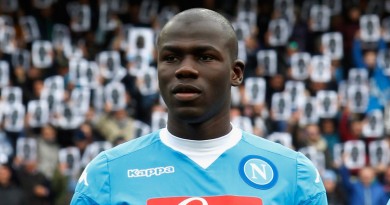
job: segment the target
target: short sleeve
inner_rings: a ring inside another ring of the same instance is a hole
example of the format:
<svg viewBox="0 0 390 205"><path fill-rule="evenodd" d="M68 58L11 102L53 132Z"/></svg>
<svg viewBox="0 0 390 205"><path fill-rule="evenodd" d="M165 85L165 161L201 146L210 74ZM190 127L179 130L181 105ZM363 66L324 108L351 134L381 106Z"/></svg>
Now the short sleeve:
<svg viewBox="0 0 390 205"><path fill-rule="evenodd" d="M84 170L79 179L75 190L75 194L73 195L71 203L72 205L93 204L110 204L110 198L109 175L108 168L107 159L103 152L91 161Z"/></svg>
<svg viewBox="0 0 390 205"><path fill-rule="evenodd" d="M328 204L327 201L326 192L322 181L320 175L318 171L310 160L305 156L301 153L299 153L297 159L297 179L296 204L305 205L303 204L320 205L324 205Z"/></svg>

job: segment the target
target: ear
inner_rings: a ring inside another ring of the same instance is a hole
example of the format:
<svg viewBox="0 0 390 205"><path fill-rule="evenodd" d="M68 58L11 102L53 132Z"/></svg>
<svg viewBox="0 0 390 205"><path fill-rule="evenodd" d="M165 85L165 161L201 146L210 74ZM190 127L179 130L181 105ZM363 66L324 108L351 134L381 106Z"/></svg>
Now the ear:
<svg viewBox="0 0 390 205"><path fill-rule="evenodd" d="M235 60L233 64L231 75L231 85L234 86L238 86L242 83L243 79L244 70L245 66L244 62L240 60Z"/></svg>

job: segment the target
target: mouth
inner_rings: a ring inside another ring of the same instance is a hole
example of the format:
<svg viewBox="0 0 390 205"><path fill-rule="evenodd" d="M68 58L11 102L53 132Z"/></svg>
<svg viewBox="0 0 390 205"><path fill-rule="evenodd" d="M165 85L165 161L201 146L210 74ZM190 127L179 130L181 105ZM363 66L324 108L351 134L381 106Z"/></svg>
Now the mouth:
<svg viewBox="0 0 390 205"><path fill-rule="evenodd" d="M176 99L180 101L188 101L196 99L201 93L201 90L195 86L191 85L187 85L179 84L173 88L172 92Z"/></svg>

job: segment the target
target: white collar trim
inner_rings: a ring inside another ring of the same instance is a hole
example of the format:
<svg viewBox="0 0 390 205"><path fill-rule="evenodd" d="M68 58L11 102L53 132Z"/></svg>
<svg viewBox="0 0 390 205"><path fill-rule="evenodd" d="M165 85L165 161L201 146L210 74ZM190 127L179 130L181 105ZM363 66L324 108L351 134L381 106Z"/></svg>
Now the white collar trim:
<svg viewBox="0 0 390 205"><path fill-rule="evenodd" d="M182 153L188 157L200 166L205 169L209 167L220 155L237 144L241 140L242 136L241 130L237 128L232 125L232 129L227 135L213 139L207 140L191 140L185 139L175 136L169 132L167 128L163 128L160 132L160 138L163 143L167 146L177 151Z"/></svg>

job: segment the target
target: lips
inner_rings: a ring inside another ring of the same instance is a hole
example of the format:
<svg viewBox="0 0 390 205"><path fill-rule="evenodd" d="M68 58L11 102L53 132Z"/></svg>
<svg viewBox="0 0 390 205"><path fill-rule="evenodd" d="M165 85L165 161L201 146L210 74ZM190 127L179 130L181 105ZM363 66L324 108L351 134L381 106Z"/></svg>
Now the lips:
<svg viewBox="0 0 390 205"><path fill-rule="evenodd" d="M201 90L195 86L191 85L189 85L179 84L173 88L172 92L177 100L182 101L188 101L196 99L200 94L201 92Z"/></svg>
<svg viewBox="0 0 390 205"><path fill-rule="evenodd" d="M201 91L200 89L192 85L187 85L181 84L179 85L178 85L173 88L173 92L174 94L181 93L200 93Z"/></svg>

